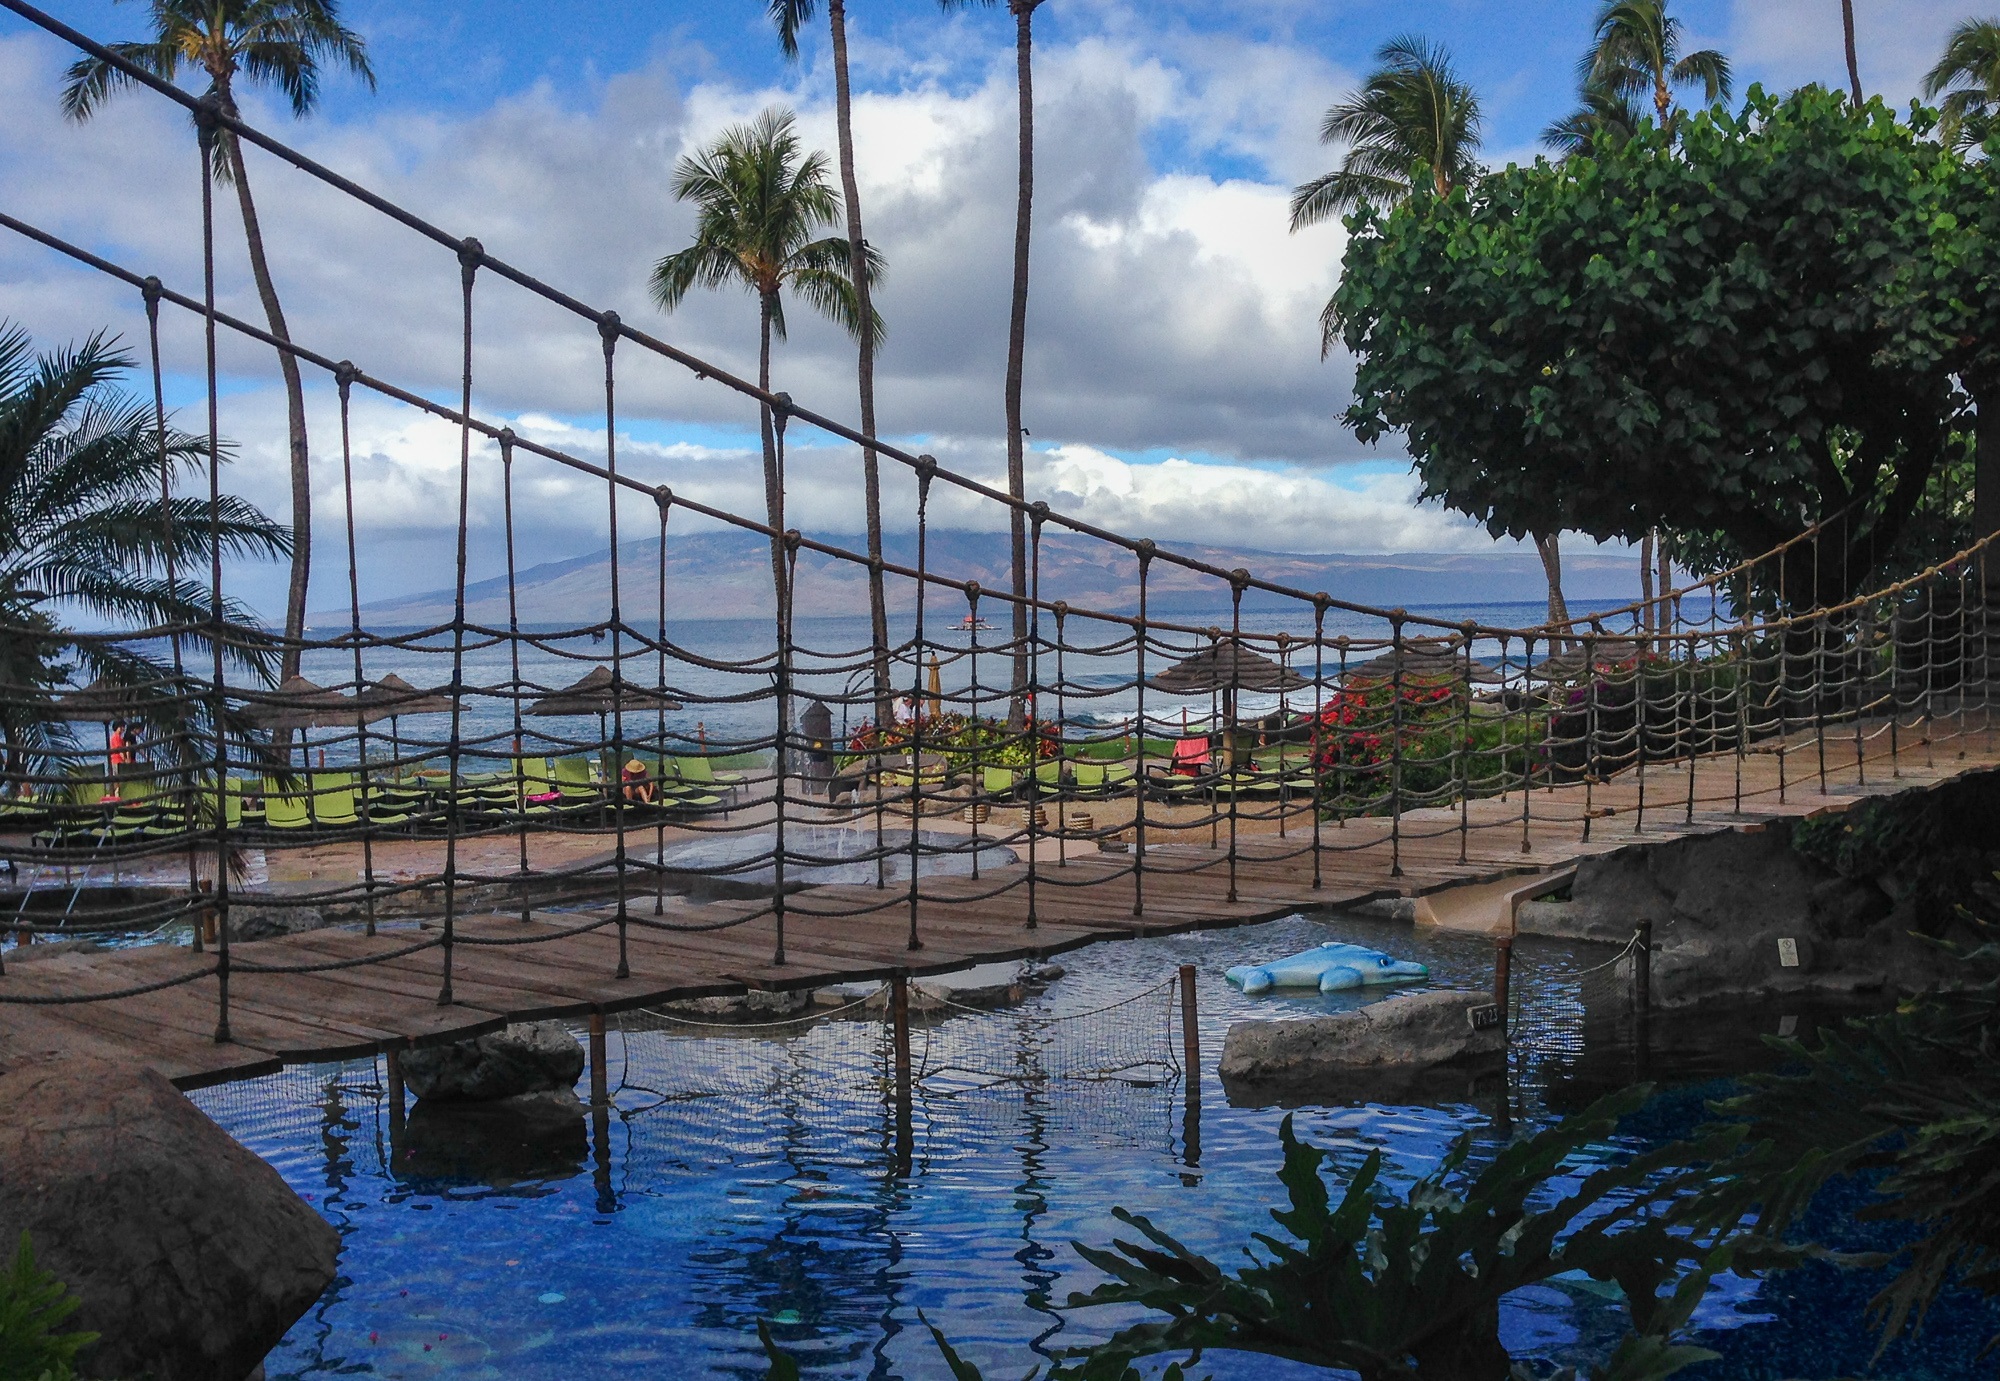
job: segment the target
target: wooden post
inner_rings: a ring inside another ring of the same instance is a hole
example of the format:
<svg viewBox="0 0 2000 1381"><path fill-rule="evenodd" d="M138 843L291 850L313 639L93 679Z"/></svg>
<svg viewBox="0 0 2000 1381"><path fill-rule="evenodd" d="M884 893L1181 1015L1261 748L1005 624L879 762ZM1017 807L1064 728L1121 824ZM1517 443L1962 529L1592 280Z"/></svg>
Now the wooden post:
<svg viewBox="0 0 2000 1381"><path fill-rule="evenodd" d="M588 1024L588 1042L591 1088L591 1102L593 1107L605 1107L609 1102L606 1060L606 1027L604 1017L601 1012L591 1012Z"/></svg>
<svg viewBox="0 0 2000 1381"><path fill-rule="evenodd" d="M1504 935L1496 938L1495 965L1493 988L1493 1002L1499 1010L1502 1031L1506 1030L1510 1008L1512 936Z"/></svg>
<svg viewBox="0 0 2000 1381"><path fill-rule="evenodd" d="M912 1068L909 1023L909 976L907 970L896 970L891 977L890 1000L895 1085L896 1173L905 1178L911 1173L913 1154Z"/></svg>
<svg viewBox="0 0 2000 1381"><path fill-rule="evenodd" d="M1196 1097L1201 1075L1201 1048L1196 994L1194 984L1196 971L1194 965L1182 965L1179 971L1180 997L1183 1043L1183 1057L1190 1099Z"/></svg>
<svg viewBox="0 0 2000 1381"><path fill-rule="evenodd" d="M1198 1006L1194 983L1196 971L1194 965L1182 965L1179 970L1180 1003L1183 1043L1183 1060L1186 1078L1183 1125L1183 1163L1191 1168L1198 1167L1201 1153L1200 1126L1201 1104L1201 1047L1198 1020Z"/></svg>

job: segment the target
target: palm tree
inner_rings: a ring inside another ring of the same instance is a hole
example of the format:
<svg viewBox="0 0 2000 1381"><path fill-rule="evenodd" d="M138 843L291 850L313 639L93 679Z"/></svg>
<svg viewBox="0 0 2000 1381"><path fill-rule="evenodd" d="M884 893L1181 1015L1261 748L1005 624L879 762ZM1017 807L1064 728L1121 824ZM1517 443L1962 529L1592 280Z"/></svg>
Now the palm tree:
<svg viewBox="0 0 2000 1381"><path fill-rule="evenodd" d="M854 284L860 324L858 373L861 431L871 442L876 434L874 371L876 343L852 133L851 92L844 0L827 0L834 65L838 161L847 222L849 250L849 280ZM886 725L894 714L887 656L888 635L884 581L879 562L882 555L882 527L878 457L873 445L863 444L863 468L867 551L871 560L869 582L875 723ZM798 59L798 32L813 16L816 0L770 0L770 13L778 27L782 51L793 60Z"/></svg>
<svg viewBox="0 0 2000 1381"><path fill-rule="evenodd" d="M1018 728L1024 721L1029 675L1026 516L1021 506L1025 501L1025 462L1022 405L1029 278L1034 151L1032 63L1032 19L1043 0L1005 0L1008 11L1015 21L1018 113L1018 181L1008 358L1004 391L1009 496L1015 501L1010 514L1011 570L1014 597L1012 690L1009 721ZM990 7L998 0L938 0L946 13L978 3Z"/></svg>
<svg viewBox="0 0 2000 1381"><path fill-rule="evenodd" d="M167 81L177 80L184 64L205 74L223 116L239 117L235 95L237 80L277 87L300 119L311 113L318 101L322 62L341 64L373 89L374 76L362 38L339 22L339 0L148 0L153 37L148 41L108 45L119 57ZM280 342L279 361L287 398L294 544L285 623L284 675L296 674L305 618L310 571L311 481L302 384L298 363L288 349L290 337L271 274L240 143L226 127L216 139L214 173L218 182L235 185L252 271L271 334ZM119 68L93 55L71 66L61 100L66 115L77 121L89 119L112 93L132 80Z"/></svg>
<svg viewBox="0 0 2000 1381"><path fill-rule="evenodd" d="M1605 136L1614 145L1621 144L1635 133L1640 119L1629 97L1586 83L1580 92L1580 104L1577 110L1546 127L1541 136L1543 143L1566 155L1588 152L1599 135Z"/></svg>
<svg viewBox="0 0 2000 1381"><path fill-rule="evenodd" d="M1924 96L1933 99L1944 93L1941 109L1944 134L1956 145L1973 146L1982 143L2000 107L2000 19L1966 20L1951 33L1941 59L1924 78Z"/></svg>
<svg viewBox="0 0 2000 1381"><path fill-rule="evenodd" d="M694 243L656 263L649 282L654 299L663 310L674 310L692 288L739 284L757 295L760 327L759 387L770 392L772 340L787 337L783 295L787 289L858 336L862 328L862 309L850 267L851 241L839 236L815 238L815 233L841 219L841 199L828 183L825 155L818 152L802 155L792 112L770 107L748 125L728 128L715 143L678 161L671 184L676 197L699 207ZM783 556L784 496L771 409L760 409L768 525L772 530L774 584L782 617L790 601ZM866 249L867 279L880 278L881 256ZM871 320L872 335L879 341L884 331L878 315Z"/></svg>
<svg viewBox="0 0 2000 1381"><path fill-rule="evenodd" d="M1866 102L1859 75L1854 17L1853 0L1842 0L1842 11L1845 53L1853 103L1857 108Z"/></svg>
<svg viewBox="0 0 2000 1381"><path fill-rule="evenodd" d="M46 771L50 757L74 746L69 729L48 714L48 695L68 681L121 688L153 729L155 764L193 769L212 760L212 724L206 699L185 695L172 666L125 640L79 635L62 622L65 615L81 615L97 628L183 629L196 638L214 628L207 582L168 580L164 572L209 564L212 540L219 537L225 558L282 558L290 554L291 535L245 500L224 496L212 515L207 499L170 496L174 475L207 467L207 439L157 427L150 406L119 391L114 383L132 362L100 333L79 347L34 357L26 333L0 322L0 679L0 733L9 783ZM237 602L223 602L224 657L266 683L277 660L275 642ZM264 751L256 732L232 713L224 721L233 738Z"/></svg>
<svg viewBox="0 0 2000 1381"><path fill-rule="evenodd" d="M1686 54L1681 53L1683 29L1680 19L1668 14L1668 0L1605 0L1594 26L1595 45L1579 64L1583 87L1634 100L1651 99L1659 126L1670 129L1674 121L1674 88L1700 83L1708 104L1729 97L1733 78L1728 58L1716 49L1705 49Z"/></svg>
<svg viewBox="0 0 2000 1381"><path fill-rule="evenodd" d="M1480 144L1481 108L1475 91L1454 72L1447 49L1417 36L1403 35L1384 45L1376 55L1381 65L1355 93L1326 111L1320 133L1322 143L1346 142L1349 147L1340 167L1295 189L1291 203L1291 228L1296 231L1367 203L1385 206L1409 196L1421 167L1428 170L1432 188L1440 197L1478 173L1475 155Z"/></svg>

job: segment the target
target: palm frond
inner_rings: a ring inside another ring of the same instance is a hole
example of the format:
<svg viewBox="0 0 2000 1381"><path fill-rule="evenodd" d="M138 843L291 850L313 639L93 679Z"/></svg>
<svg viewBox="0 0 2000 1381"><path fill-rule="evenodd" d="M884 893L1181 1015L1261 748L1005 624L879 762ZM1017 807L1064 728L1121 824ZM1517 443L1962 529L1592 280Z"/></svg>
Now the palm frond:
<svg viewBox="0 0 2000 1381"><path fill-rule="evenodd" d="M1321 124L1321 142L1350 145L1340 169L1295 188L1291 204L1292 229L1299 229L1366 202L1390 202L1409 194L1419 168L1429 170L1431 183L1445 191L1477 175L1476 155L1483 117L1476 92L1453 71L1449 53L1440 45L1410 34L1392 39L1377 52L1379 67L1356 93L1327 110Z"/></svg>

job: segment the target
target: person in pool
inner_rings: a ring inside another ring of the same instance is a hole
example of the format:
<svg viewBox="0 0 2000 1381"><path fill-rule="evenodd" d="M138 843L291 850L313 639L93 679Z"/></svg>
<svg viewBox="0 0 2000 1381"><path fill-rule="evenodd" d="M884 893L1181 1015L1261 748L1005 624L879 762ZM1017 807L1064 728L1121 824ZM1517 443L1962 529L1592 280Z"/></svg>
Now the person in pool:
<svg viewBox="0 0 2000 1381"><path fill-rule="evenodd" d="M638 757L627 761L621 773L622 791L623 798L626 802L640 804L658 804L658 785L652 780L645 764Z"/></svg>

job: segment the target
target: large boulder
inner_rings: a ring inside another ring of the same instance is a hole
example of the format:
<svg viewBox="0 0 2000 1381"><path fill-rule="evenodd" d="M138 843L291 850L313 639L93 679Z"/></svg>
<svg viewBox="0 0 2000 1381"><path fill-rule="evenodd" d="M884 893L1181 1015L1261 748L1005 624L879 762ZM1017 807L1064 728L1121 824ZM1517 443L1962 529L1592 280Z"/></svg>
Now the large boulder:
<svg viewBox="0 0 2000 1381"><path fill-rule="evenodd" d="M560 1021L546 1021L512 1026L477 1038L410 1051L401 1056L401 1070L407 1087L421 1100L458 1101L490 1101L527 1094L572 1089L585 1067L585 1050Z"/></svg>
<svg viewBox="0 0 2000 1381"><path fill-rule="evenodd" d="M522 1182L545 1182L569 1178L582 1171L591 1149L583 1105L573 1092L566 1088L488 1101L441 1101L435 1098L420 1100L410 1112L392 1168L400 1181L421 1188L481 1184L504 1190Z"/></svg>
<svg viewBox="0 0 2000 1381"><path fill-rule="evenodd" d="M83 1305L64 1327L102 1334L79 1358L80 1375L137 1381L236 1381L249 1376L334 1279L340 1239L332 1226L293 1193L274 1169L235 1142L155 1071L83 1057L20 1065L0 1074L0 1242L10 1254L24 1230L31 1234L39 1266L65 1281Z"/></svg>
<svg viewBox="0 0 2000 1381"><path fill-rule="evenodd" d="M1218 1072L1235 1100L1237 1087L1336 1093L1381 1082L1383 1076L1402 1082L1418 1071L1446 1068L1461 1072L1504 1062L1506 1037L1499 1025L1474 1026L1474 1010L1491 1004L1490 994L1436 990L1396 996L1335 1015L1299 1020L1236 1022L1228 1029Z"/></svg>

